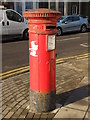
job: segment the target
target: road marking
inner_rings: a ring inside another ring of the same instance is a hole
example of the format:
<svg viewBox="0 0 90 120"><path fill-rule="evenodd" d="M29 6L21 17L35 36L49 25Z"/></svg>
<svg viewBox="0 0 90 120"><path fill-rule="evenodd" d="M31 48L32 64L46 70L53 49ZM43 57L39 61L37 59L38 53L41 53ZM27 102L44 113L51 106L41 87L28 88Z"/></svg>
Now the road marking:
<svg viewBox="0 0 90 120"><path fill-rule="evenodd" d="M87 48L88 46L89 48L88 43L82 43L84 44L80 44L80 46L85 47Z"/></svg>
<svg viewBox="0 0 90 120"><path fill-rule="evenodd" d="M1 76L13 73L13 72L20 71L24 69L27 69L27 66L19 68L12 70L8 71L1 74L0 75ZM28 65L28 67L29 67L29 66Z"/></svg>
<svg viewBox="0 0 90 120"><path fill-rule="evenodd" d="M88 32L84 33L80 33L79 35L83 35L87 34L88 36Z"/></svg>
<svg viewBox="0 0 90 120"><path fill-rule="evenodd" d="M59 40L55 40L57 41L61 41L59 42L63 41L67 41L71 40L80 39L82 37L74 37L76 38L71 38Z"/></svg>
<svg viewBox="0 0 90 120"><path fill-rule="evenodd" d="M64 62L71 59L79 59L84 58L88 58L88 57L90 54L90 53L87 53L85 54L74 56L69 57L65 58L61 58L56 60L56 63L58 63L62 61L63 62Z"/></svg>
<svg viewBox="0 0 90 120"><path fill-rule="evenodd" d="M29 70L29 66L25 66L25 67L18 68L13 70L8 71L0 74L0 78L3 79L5 79L9 77L23 73L30 71ZM85 54L74 56L69 57L65 58L61 58L56 60L56 64L59 64L67 61L73 59L77 59L88 58L90 54L90 53L87 53Z"/></svg>
<svg viewBox="0 0 90 120"><path fill-rule="evenodd" d="M29 72L29 66L27 66L27 69L23 69L19 71L13 72L9 74L7 74L3 76L2 75L2 79L3 79L16 75L27 72L28 70Z"/></svg>

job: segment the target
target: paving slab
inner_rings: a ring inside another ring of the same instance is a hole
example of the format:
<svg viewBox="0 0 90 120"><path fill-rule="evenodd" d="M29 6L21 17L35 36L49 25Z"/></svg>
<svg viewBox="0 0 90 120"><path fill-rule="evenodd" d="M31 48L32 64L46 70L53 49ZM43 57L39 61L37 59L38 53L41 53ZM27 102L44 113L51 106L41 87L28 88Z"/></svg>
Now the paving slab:
<svg viewBox="0 0 90 120"><path fill-rule="evenodd" d="M56 115L55 115L53 120L57 118L60 118L58 119L63 118L71 118L71 119L75 118L79 118L83 119L85 114L85 112L78 110L64 107L62 107Z"/></svg>
<svg viewBox="0 0 90 120"><path fill-rule="evenodd" d="M84 112L88 110L88 98L83 98L85 99L82 99L78 101L65 106L65 107L74 109L84 111Z"/></svg>
<svg viewBox="0 0 90 120"><path fill-rule="evenodd" d="M88 111L85 116L85 120L86 119L90 120L90 116Z"/></svg>
<svg viewBox="0 0 90 120"><path fill-rule="evenodd" d="M90 112L90 105L89 103L89 107L88 111Z"/></svg>

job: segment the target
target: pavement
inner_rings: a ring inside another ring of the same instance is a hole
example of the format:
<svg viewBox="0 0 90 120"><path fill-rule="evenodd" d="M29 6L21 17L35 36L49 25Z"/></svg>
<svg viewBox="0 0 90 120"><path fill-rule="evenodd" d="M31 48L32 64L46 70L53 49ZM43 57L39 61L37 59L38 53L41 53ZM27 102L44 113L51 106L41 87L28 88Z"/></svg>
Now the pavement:
<svg viewBox="0 0 90 120"><path fill-rule="evenodd" d="M0 114L1 112L0 117L2 120L7 119L11 120L15 119L17 120L21 118L23 120L35 120L33 119L39 120L43 120L41 119L48 120L52 120L56 119L61 120L65 119L72 120L78 118L81 120L90 119L89 115L90 111L89 95L89 86L88 75L89 77L88 70L88 64L89 58L83 57L79 57L81 58L75 58L69 59L60 63L57 63L56 66L56 109L52 111L44 113L33 113L30 111L29 102L29 72L27 72L17 75L0 80Z"/></svg>

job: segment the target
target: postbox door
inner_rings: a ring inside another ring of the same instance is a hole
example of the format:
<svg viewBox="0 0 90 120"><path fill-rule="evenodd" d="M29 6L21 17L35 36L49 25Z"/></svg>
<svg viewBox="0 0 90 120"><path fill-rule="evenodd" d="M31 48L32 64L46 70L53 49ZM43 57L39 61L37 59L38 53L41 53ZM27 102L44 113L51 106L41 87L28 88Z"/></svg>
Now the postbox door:
<svg viewBox="0 0 90 120"><path fill-rule="evenodd" d="M51 59L50 62L50 82L51 90L55 89L56 83L56 59L54 58L55 59ZM51 52L52 52L52 51L51 50Z"/></svg>
<svg viewBox="0 0 90 120"><path fill-rule="evenodd" d="M38 57L39 63L38 67L39 65L38 69L39 68L38 72L39 70L39 77L38 75L39 79L38 77L39 83L39 91L42 92L48 92L55 89L55 84L56 68L55 66L56 62L55 64L56 58L56 47L52 47L55 49L51 50L48 50L48 35L39 35L39 49L38 53L39 57L38 55L39 59Z"/></svg>

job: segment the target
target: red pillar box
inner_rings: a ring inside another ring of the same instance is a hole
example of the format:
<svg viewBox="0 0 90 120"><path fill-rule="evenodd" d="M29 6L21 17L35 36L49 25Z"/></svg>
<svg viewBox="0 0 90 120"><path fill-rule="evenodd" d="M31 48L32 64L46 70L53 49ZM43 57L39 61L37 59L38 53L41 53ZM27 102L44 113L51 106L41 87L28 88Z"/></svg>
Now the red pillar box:
<svg viewBox="0 0 90 120"><path fill-rule="evenodd" d="M57 18L60 18L61 13L56 11L53 11L49 9L44 9L40 8L42 9L31 10L26 12L24 12L24 17L27 18L28 18L29 30L29 56L30 74L30 109L35 112L44 112L52 110L55 108L55 104L56 86L56 48L56 35L57 27L56 29L57 22Z"/></svg>

